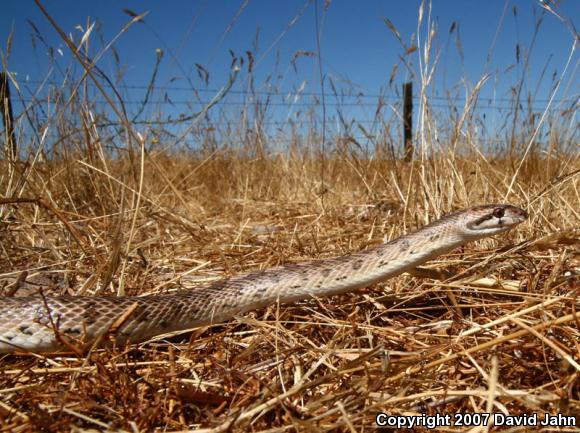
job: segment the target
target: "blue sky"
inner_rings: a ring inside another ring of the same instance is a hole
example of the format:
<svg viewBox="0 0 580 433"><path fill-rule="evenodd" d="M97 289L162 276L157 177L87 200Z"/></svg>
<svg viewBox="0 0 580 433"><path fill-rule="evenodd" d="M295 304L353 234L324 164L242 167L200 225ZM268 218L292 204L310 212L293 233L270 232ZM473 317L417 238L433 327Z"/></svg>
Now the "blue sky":
<svg viewBox="0 0 580 433"><path fill-rule="evenodd" d="M210 89L199 97L206 100L227 81L232 59L230 51L237 57L246 57L244 72L248 65L246 51L252 51L255 61L253 74L255 90L270 90L272 85L282 91L319 92L321 86L317 61L314 57L300 56L292 63L296 53L317 52L314 1L274 0L119 1L103 0L92 2L65 0L53 1L43 0L43 5L62 29L79 41L88 20L97 23L98 33L92 36L92 56L97 55L100 36L108 44L130 20L123 8L139 13L149 11L143 22L134 24L113 44L120 59L122 78L117 81L119 69L110 50L97 64L121 89L127 101L141 101L154 68L157 48L165 52L155 85L178 88L168 92L175 105L163 104L147 108L145 119L161 110L164 116L181 114L189 109L184 103L192 100L191 82L196 90ZM495 97L495 103L501 105L519 81L524 67L523 56L530 49L537 19L543 15L542 23L533 47L524 91L532 95L536 108L541 110L549 96L553 75L560 76L571 50L573 39L570 29L555 16L544 11L536 0L475 1L433 0L431 20L438 25L433 54L438 57L438 66L429 94L441 97L449 93L460 98L486 73L491 76L481 92L484 97ZM333 0L326 11L320 0L318 6L322 67L326 91L330 91L330 81L343 92L370 95L368 99L344 99L354 105L342 108L356 119L372 117L377 99L372 96L380 93L395 100L403 82L412 79L418 87L418 51L407 56L408 68L400 61L404 48L385 23L386 18L395 26L406 46L417 40L417 24L420 1L359 1ZM11 52L6 61L9 69L20 83L31 80L29 89L37 89L40 79L62 84L68 67L80 77L81 68L73 61L70 53L34 2L7 0L0 18L1 47L4 57L9 32L14 31ZM575 54L557 99L578 97L578 55ZM557 11L574 24L580 16L580 1L562 0ZM34 23L46 44L56 49L55 62L50 62L47 50L38 39L30 23ZM239 91L247 90L249 83L245 71L237 80L232 89ZM202 65L209 73L209 84L205 84L198 76L196 64ZM426 9L419 40L424 44L428 10ZM398 64L398 71L389 85L393 66ZM520 48L520 63L516 62L516 45ZM237 97L233 93L225 101L235 102ZM360 105L361 100L369 103L368 109ZM458 50L457 35L462 46Z"/></svg>

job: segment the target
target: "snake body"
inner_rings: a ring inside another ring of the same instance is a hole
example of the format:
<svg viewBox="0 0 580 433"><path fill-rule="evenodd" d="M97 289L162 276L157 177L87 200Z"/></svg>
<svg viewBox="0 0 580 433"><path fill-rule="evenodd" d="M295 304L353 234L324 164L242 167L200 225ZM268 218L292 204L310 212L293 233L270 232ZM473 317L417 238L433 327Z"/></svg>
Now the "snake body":
<svg viewBox="0 0 580 433"><path fill-rule="evenodd" d="M323 297L355 290L400 274L468 242L503 232L527 219L527 213L515 206L494 204L475 207L449 215L418 230L377 247L345 256L273 268L231 278L206 287L179 293L152 296L98 297L54 296L0 297L0 353L20 351L40 352L57 351L81 345L88 347L96 342L109 344L113 338L119 344L142 342L158 335L222 322L240 314L275 303L288 303L312 297Z"/></svg>

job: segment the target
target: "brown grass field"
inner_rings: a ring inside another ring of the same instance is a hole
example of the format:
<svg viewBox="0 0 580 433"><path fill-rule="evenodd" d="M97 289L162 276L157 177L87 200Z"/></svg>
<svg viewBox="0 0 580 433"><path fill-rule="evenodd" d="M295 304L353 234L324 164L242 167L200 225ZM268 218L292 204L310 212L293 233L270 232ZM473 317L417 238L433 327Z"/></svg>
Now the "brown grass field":
<svg viewBox="0 0 580 433"><path fill-rule="evenodd" d="M247 135L243 117L230 133L241 145L213 144L210 120L188 131L202 143L197 150L185 150L177 146L184 137L166 141L155 125L137 125L113 115L116 126L98 126L105 118L83 90L85 83L99 78L89 76L62 91L53 110L50 152L18 137L23 157L0 161L0 296L35 294L146 294L188 290L233 275L283 264L348 254L411 231L451 211L486 203L510 203L528 210L530 219L505 235L470 244L425 265L423 278L406 274L354 293L284 305L273 305L222 324L135 346L95 349L82 353L0 355L0 432L106 431L147 432L211 431L294 432L374 432L376 414L404 415L473 413L546 414L580 417L580 255L580 160L575 106L564 118L545 113L551 132L540 141L535 131L539 117L518 110L521 101L514 101L512 113L521 124L496 131L496 148L483 148L476 137L477 112L471 104L461 108L458 116L440 120L429 110L428 97L422 112L424 122L413 162L401 161L395 123L383 123L372 150L364 150L347 137L325 137L337 145L320 153L321 134L312 124L308 138L288 131L286 149L273 151L258 121ZM439 428L441 432L530 431L521 427L454 426ZM542 431L578 431L576 427L546 427ZM433 135L446 119L447 130ZM407 431L431 431L422 426Z"/></svg>

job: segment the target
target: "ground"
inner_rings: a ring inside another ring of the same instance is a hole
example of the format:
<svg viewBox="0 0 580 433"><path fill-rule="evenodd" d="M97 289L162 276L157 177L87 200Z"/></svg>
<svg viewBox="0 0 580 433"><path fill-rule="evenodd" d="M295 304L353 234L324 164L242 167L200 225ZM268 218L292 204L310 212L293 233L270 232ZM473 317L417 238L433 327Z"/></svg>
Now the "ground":
<svg viewBox="0 0 580 433"><path fill-rule="evenodd" d="M3 295L18 295L31 292L83 294L142 294L187 289L233 275L282 264L347 254L398 236L454 210L481 203L508 202L528 209L530 220L503 236L470 244L427 264L423 277L404 275L353 293L258 310L224 324L141 345L64 355L9 354L0 356L0 415L5 431L182 431L199 428L215 431L374 431L377 414L398 415L477 413L580 415L578 353L580 310L578 300L578 159L550 162L560 176L533 168L548 166L538 157L508 190L515 171L506 160L434 158L420 163L283 156L275 158L196 158L152 154L142 160L88 160L80 156L76 164L43 163L27 174L31 185L18 199L4 198L0 266ZM441 431L462 431L454 418L455 426L441 427ZM320 164L326 164L325 177L320 178Z"/></svg>

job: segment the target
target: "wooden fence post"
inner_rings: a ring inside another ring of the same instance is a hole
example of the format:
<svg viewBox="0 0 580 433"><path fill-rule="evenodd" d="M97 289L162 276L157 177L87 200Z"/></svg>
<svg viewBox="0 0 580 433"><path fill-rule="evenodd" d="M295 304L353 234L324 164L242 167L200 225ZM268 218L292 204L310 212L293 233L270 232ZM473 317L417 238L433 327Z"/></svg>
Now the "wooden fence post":
<svg viewBox="0 0 580 433"><path fill-rule="evenodd" d="M406 162L410 162L413 156L414 148L412 140L412 120L413 116L412 89L412 82L403 83L404 110L403 116L404 128L404 159Z"/></svg>
<svg viewBox="0 0 580 433"><path fill-rule="evenodd" d="M10 168L17 159L17 148L14 130L14 123L8 78L7 74L4 72L0 72L0 112L2 115L3 123L5 130L6 139L5 146L5 152L6 158L9 162L9 166Z"/></svg>

